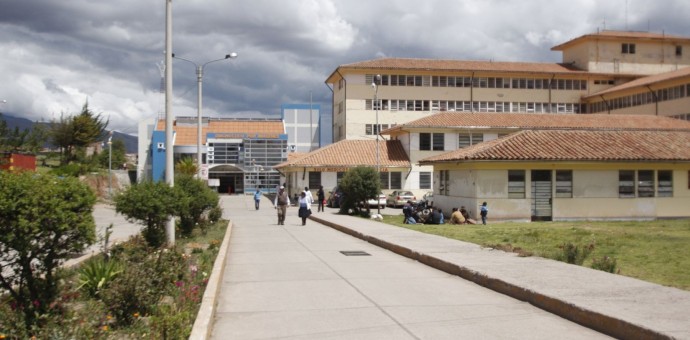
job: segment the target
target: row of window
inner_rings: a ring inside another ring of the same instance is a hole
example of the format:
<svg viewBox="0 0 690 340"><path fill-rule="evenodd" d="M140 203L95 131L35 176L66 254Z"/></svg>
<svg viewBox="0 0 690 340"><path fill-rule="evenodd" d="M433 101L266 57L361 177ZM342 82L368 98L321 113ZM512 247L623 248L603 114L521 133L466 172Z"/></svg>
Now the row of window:
<svg viewBox="0 0 690 340"><path fill-rule="evenodd" d="M365 100L365 109L370 110L399 111L447 111L470 112L519 112L542 113L577 113L581 112L581 105L577 103L554 103L532 102L506 102L484 101L457 101L435 100L416 100L394 99L379 99L375 102L372 98Z"/></svg>
<svg viewBox="0 0 690 340"><path fill-rule="evenodd" d="M668 170L662 170L656 171L656 181L655 181L655 170L619 170L619 198L652 197L673 197L673 178L672 171ZM508 170L508 198L525 198L526 189L525 182L526 170ZM562 198L572 198L572 191L573 185L572 174L572 170L556 170L555 197Z"/></svg>
<svg viewBox="0 0 690 340"><path fill-rule="evenodd" d="M653 92L647 92L613 99L590 104L589 107L589 112L594 113L643 105L682 98L690 96L690 84L684 84L686 85L681 85L657 90Z"/></svg>
<svg viewBox="0 0 690 340"><path fill-rule="evenodd" d="M402 184L403 172L380 172L380 181L382 190L395 190L402 189ZM419 172L419 185L420 189L432 189L432 172ZM322 185L321 172L309 172L309 183L308 185L310 189L317 189ZM336 175L338 185L340 182L345 173L339 171Z"/></svg>
<svg viewBox="0 0 690 340"><path fill-rule="evenodd" d="M478 88L548 89L557 90L574 90L583 91L587 89L587 80L571 79L527 78L476 77L466 76L441 76L419 75L391 75L381 74L380 85L389 86L441 87ZM365 84L372 84L375 78L374 74L367 74L365 77Z"/></svg>
<svg viewBox="0 0 690 340"><path fill-rule="evenodd" d="M445 147L445 133L419 133L419 150L426 151L444 151ZM457 148L464 148L484 141L484 135L481 133L472 133L468 132L466 133L458 133L458 141ZM507 134L499 134L499 138Z"/></svg>
<svg viewBox="0 0 690 340"><path fill-rule="evenodd" d="M636 45L632 43L623 43L621 46L621 53L624 54L635 54L636 52ZM675 48L675 55L679 57L682 56L682 46L680 45L676 45Z"/></svg>
<svg viewBox="0 0 690 340"><path fill-rule="evenodd" d="M365 129L365 134L368 135L375 135L379 133L381 131L397 125L395 124L378 124L378 126L375 124L366 124Z"/></svg>

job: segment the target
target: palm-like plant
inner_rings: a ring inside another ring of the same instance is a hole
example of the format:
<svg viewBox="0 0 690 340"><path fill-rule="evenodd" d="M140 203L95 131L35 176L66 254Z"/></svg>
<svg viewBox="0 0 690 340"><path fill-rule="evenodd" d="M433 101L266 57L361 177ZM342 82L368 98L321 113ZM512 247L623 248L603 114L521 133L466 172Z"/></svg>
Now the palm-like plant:
<svg viewBox="0 0 690 340"><path fill-rule="evenodd" d="M190 157L185 157L179 160L175 167L175 171L179 174L189 175L190 176L194 176L197 172L198 171L197 166L193 159Z"/></svg>

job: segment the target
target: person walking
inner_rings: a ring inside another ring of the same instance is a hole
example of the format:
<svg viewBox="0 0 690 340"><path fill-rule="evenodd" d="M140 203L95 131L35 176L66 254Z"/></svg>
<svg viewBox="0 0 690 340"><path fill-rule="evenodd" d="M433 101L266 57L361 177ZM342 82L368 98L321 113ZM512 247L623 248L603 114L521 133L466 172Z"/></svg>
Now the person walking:
<svg viewBox="0 0 690 340"><path fill-rule="evenodd" d="M325 193L324 192L323 187L321 184L317 193L318 205L317 212L323 212L324 210Z"/></svg>
<svg viewBox="0 0 690 340"><path fill-rule="evenodd" d="M480 213L483 225L486 225L486 218L487 220L488 211L487 202L483 202L481 207L480 208Z"/></svg>
<svg viewBox="0 0 690 340"><path fill-rule="evenodd" d="M254 192L255 209L258 210L259 210L260 205L260 201L263 194L259 188L257 188L255 194Z"/></svg>
<svg viewBox="0 0 690 340"><path fill-rule="evenodd" d="M305 187L304 189L304 193L311 203L309 204L313 203L314 199L312 194L308 187Z"/></svg>
<svg viewBox="0 0 690 340"><path fill-rule="evenodd" d="M290 203L289 195L284 191L284 186L280 186L278 192L274 201L274 205L277 210L278 220L278 225L284 225L285 216L286 214L286 210Z"/></svg>
<svg viewBox="0 0 690 340"><path fill-rule="evenodd" d="M304 191L300 195L298 203L299 207L298 216L301 217L303 226L306 225L306 220L311 214L311 201Z"/></svg>

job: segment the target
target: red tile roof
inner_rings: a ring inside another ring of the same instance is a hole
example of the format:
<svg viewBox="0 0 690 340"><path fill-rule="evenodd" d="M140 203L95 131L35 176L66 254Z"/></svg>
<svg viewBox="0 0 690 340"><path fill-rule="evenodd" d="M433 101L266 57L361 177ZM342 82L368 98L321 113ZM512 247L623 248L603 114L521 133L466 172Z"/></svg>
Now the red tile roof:
<svg viewBox="0 0 690 340"><path fill-rule="evenodd" d="M471 161L589 161L675 161L690 162L690 131L594 131L560 130L524 130L498 139L481 143L465 148L420 160L420 164L430 164L448 162Z"/></svg>
<svg viewBox="0 0 690 340"><path fill-rule="evenodd" d="M665 117L649 115L620 115L598 114L541 114L519 113L476 113L454 112L439 112L439 113L402 124L382 131L381 134L390 134L394 132L410 128L451 129L464 128L532 129L591 129L660 130L690 130L690 121L686 121Z"/></svg>
<svg viewBox="0 0 690 340"><path fill-rule="evenodd" d="M690 67L686 66L678 70L640 78L596 93L583 97L585 99L597 98L603 95L637 87L642 87L665 81L667 81L685 78L690 79ZM645 88L645 92L649 90Z"/></svg>
<svg viewBox="0 0 690 340"><path fill-rule="evenodd" d="M577 44L590 40L615 40L613 41L622 40L630 41L641 40L646 40L669 41L686 43L690 42L690 38L681 36L658 33L627 31L606 30L596 33L586 34L551 48L551 50L558 51L563 50L568 47Z"/></svg>
<svg viewBox="0 0 690 340"><path fill-rule="evenodd" d="M373 166L377 166L376 155L376 140L342 140L308 153L296 159L291 159L275 166L275 168L296 167L338 167ZM400 141L380 140L379 147L380 165L384 167L410 167L410 161Z"/></svg>
<svg viewBox="0 0 690 340"><path fill-rule="evenodd" d="M202 126L202 144L206 144L206 133L232 133L263 134L284 134L285 130L282 120L277 119L273 120L230 119L216 118L204 118L203 121L209 124ZM197 141L197 124L180 124L176 121L173 128L176 133L175 141L175 145L196 145ZM158 131L165 131L165 120L159 120L156 129Z"/></svg>
<svg viewBox="0 0 690 340"><path fill-rule="evenodd" d="M372 72L379 70L406 71L433 71L456 72L486 72L519 73L555 74L590 75L595 74L576 68L569 64L524 62L471 61L462 60L425 59L404 58L383 58L341 65L329 76L326 82L334 82L339 71L348 70L372 70ZM617 76L626 76L620 74Z"/></svg>

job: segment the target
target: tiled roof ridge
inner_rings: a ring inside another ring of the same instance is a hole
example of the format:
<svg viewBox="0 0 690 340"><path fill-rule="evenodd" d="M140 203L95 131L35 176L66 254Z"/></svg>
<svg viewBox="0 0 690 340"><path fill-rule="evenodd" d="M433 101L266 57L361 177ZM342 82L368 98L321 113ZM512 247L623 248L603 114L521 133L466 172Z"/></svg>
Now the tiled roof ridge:
<svg viewBox="0 0 690 340"><path fill-rule="evenodd" d="M370 149L374 144L375 140L342 140L337 142L312 151L301 157L281 163L274 167L279 168L290 166L341 166L372 165L376 163L373 160L373 154ZM409 159L405 153L399 140L383 140L380 146L381 157L379 160L381 166L398 167L409 167ZM345 158L354 163L344 162Z"/></svg>
<svg viewBox="0 0 690 340"><path fill-rule="evenodd" d="M541 129L545 130L554 129L599 130L638 130L665 131L690 130L690 122L662 116L640 115L592 114L565 114L543 113L519 113L463 112L443 111L432 115L424 117L384 130L381 134L388 134L393 131L408 128L470 128L481 129L498 128ZM479 119L485 119L485 122L475 123Z"/></svg>
<svg viewBox="0 0 690 340"><path fill-rule="evenodd" d="M690 131L602 131L580 130L523 130L502 138L477 144L470 147L423 159L419 163L448 162L455 162L465 160L475 160L479 161L492 160L511 161L515 160L554 161L683 161L690 162Z"/></svg>

